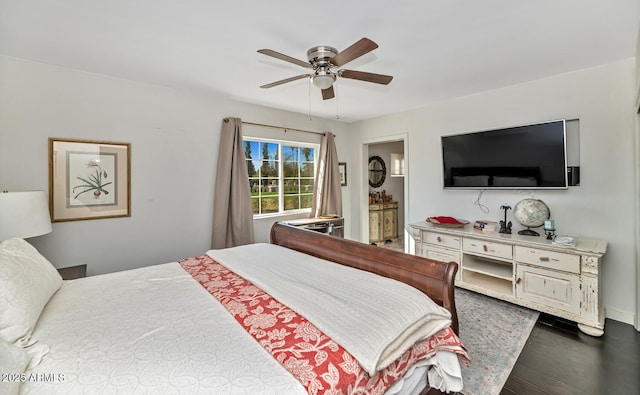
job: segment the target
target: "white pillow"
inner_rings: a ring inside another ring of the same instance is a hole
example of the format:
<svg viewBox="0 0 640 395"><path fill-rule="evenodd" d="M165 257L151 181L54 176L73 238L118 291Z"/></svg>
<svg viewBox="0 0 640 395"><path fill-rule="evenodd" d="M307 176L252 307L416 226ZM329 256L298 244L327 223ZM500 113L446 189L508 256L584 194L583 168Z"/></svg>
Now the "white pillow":
<svg viewBox="0 0 640 395"><path fill-rule="evenodd" d="M2 376L0 380L0 393L5 394L18 394L19 390L20 384L26 380L26 372L29 362L29 357L27 352L25 349L8 343L2 339L0 339L0 372Z"/></svg>
<svg viewBox="0 0 640 395"><path fill-rule="evenodd" d="M0 243L0 337L6 341L24 347L29 346L31 334L38 319L44 307L52 296L61 286L63 281L60 275L50 262L43 257L36 249L24 240L17 238L11 238Z"/></svg>

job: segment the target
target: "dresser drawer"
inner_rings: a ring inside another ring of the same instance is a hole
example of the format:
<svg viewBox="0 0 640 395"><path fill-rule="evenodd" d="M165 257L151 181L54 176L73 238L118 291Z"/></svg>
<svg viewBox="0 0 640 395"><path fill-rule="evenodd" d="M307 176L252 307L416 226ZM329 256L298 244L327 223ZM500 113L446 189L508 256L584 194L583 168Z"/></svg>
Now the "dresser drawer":
<svg viewBox="0 0 640 395"><path fill-rule="evenodd" d="M516 246L515 255L516 253L516 261L542 267L573 273L580 273L580 256L564 253L552 251L548 251L520 246Z"/></svg>
<svg viewBox="0 0 640 395"><path fill-rule="evenodd" d="M429 246L424 246L424 250L422 252L422 256L433 260L447 263L448 262L454 262L460 265L460 258L460 254L459 250L453 250L446 248L440 248L433 246L427 245ZM461 271L459 266L458 270L455 277L456 281L459 281L461 277Z"/></svg>
<svg viewBox="0 0 640 395"><path fill-rule="evenodd" d="M463 251L466 252L481 254L487 256L508 259L512 259L513 255L513 249L512 245L487 241L464 238L463 241Z"/></svg>
<svg viewBox="0 0 640 395"><path fill-rule="evenodd" d="M444 247L459 249L461 245L461 238L456 236L448 235L434 232L424 231L422 235L422 242Z"/></svg>

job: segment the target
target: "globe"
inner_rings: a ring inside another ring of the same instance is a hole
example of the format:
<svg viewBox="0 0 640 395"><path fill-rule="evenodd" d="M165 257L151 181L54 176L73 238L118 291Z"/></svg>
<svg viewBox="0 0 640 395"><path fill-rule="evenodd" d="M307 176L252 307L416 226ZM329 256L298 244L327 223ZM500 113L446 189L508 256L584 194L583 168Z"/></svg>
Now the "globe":
<svg viewBox="0 0 640 395"><path fill-rule="evenodd" d="M518 234L525 235L539 236L538 233L530 229L542 226L546 220L550 217L550 211L548 206L542 201L538 199L524 199L517 203L514 208L514 216L520 223L529 229L519 231Z"/></svg>

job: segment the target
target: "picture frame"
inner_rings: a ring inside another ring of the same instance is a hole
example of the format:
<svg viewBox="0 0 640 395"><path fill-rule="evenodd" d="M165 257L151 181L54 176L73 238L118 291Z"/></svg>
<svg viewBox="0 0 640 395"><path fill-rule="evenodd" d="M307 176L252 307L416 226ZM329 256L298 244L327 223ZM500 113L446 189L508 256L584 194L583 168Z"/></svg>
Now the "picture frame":
<svg viewBox="0 0 640 395"><path fill-rule="evenodd" d="M52 222L84 220L123 217L131 217L130 173L131 143L49 138L49 205Z"/></svg>
<svg viewBox="0 0 640 395"><path fill-rule="evenodd" d="M347 166L346 162L338 162L338 167L340 183L341 186L347 186Z"/></svg>

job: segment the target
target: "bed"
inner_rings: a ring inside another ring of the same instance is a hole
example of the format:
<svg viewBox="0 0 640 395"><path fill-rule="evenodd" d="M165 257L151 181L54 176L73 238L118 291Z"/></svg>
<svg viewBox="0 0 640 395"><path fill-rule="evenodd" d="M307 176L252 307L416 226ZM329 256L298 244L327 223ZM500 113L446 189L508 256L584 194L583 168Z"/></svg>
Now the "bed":
<svg viewBox="0 0 640 395"><path fill-rule="evenodd" d="M55 394L107 393L140 394L316 394L359 393L420 394L429 390L458 391L463 387L459 363L469 361L463 347L456 335L458 328L453 286L457 264L437 262L278 223L271 228L271 242L205 252L202 256L126 271L63 282L52 265L24 240L12 239L0 242L0 393Z"/></svg>

